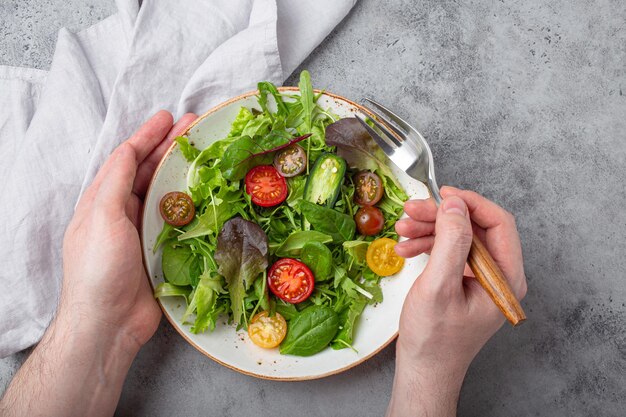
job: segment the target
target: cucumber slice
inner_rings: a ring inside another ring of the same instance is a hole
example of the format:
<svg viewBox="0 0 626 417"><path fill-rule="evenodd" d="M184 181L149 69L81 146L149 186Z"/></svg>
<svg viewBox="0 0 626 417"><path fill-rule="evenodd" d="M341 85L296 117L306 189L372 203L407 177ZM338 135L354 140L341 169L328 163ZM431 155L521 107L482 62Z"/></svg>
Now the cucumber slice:
<svg viewBox="0 0 626 417"><path fill-rule="evenodd" d="M344 159L332 153L324 153L317 158L309 174L304 191L304 199L311 202L329 207L333 207L340 193L341 188L346 170L346 163Z"/></svg>

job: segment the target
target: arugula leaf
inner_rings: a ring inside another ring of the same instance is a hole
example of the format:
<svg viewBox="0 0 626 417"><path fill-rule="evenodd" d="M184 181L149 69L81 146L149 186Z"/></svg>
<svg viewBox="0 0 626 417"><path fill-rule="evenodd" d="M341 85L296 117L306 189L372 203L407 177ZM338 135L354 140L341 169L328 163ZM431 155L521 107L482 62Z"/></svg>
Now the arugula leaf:
<svg viewBox="0 0 626 417"><path fill-rule="evenodd" d="M300 312L294 319L290 320L287 334L280 346L280 353L301 356L310 356L324 349L335 336L337 332L339 324L339 317L331 308L324 306L317 306L313 305Z"/></svg>
<svg viewBox="0 0 626 417"><path fill-rule="evenodd" d="M299 206L303 215L312 226L316 230L332 236L334 242L344 242L353 238L356 230L356 225L352 217L327 207L323 207L302 199Z"/></svg>
<svg viewBox="0 0 626 417"><path fill-rule="evenodd" d="M233 321L237 324L242 324L247 328L247 317L245 316L244 301L245 294L259 274L263 272L268 266L268 249L267 236L257 224L240 218L234 218L225 223L217 238L217 246L214 257L218 265L218 272L225 277L230 296Z"/></svg>
<svg viewBox="0 0 626 417"><path fill-rule="evenodd" d="M303 70L300 75L299 89L300 91L300 102L302 105L302 113L304 129L305 133L311 133L313 129L313 112L315 108L315 102L309 72L305 70ZM309 138L306 145L307 154L310 158L311 155L311 139ZM307 175L309 172L309 164L308 163L306 169Z"/></svg>
<svg viewBox="0 0 626 417"><path fill-rule="evenodd" d="M308 242L313 242L328 243L332 241L332 237L326 234L316 231L295 231L289 235L289 237L275 250L275 255L279 257L297 257L299 256L304 245Z"/></svg>
<svg viewBox="0 0 626 417"><path fill-rule="evenodd" d="M181 151L184 157L186 158L188 162L193 162L197 158L200 153L200 151L190 144L188 138L184 136L179 136L174 139L178 144Z"/></svg>
<svg viewBox="0 0 626 417"><path fill-rule="evenodd" d="M162 257L162 269L166 280L172 284L179 286L191 285L194 280L201 274L201 265L194 253L188 245L180 245L173 243L164 245Z"/></svg>
<svg viewBox="0 0 626 417"><path fill-rule="evenodd" d="M153 253L156 253L159 247L166 241L171 238L174 231L175 231L174 227L169 224L165 222L164 223L162 230L157 237L156 241L153 248Z"/></svg>
<svg viewBox="0 0 626 417"><path fill-rule="evenodd" d="M264 112L272 117L272 114L269 110L267 103L267 99L268 95L272 95L274 98L276 103L279 116L286 116L289 112L286 105L283 101L279 91L277 89L272 83L268 82L259 82L257 86L259 91L258 102Z"/></svg>
<svg viewBox="0 0 626 417"><path fill-rule="evenodd" d="M340 329L336 336L331 343L331 347L336 350L343 349L351 346L353 342L353 336L357 318L361 315L367 304L365 297L359 297L353 299L348 309L346 309L340 318Z"/></svg>
<svg viewBox="0 0 626 417"><path fill-rule="evenodd" d="M366 282L360 285L360 287L372 295L372 299L369 299L368 303L371 304L379 303L383 301L383 293L381 288L379 284L375 282Z"/></svg>
<svg viewBox="0 0 626 417"><path fill-rule="evenodd" d="M203 214L196 216L197 222L195 222L191 228L178 236L178 240L181 241L188 239L217 233L225 222L239 212L240 208L244 205L241 199L241 191L234 192L226 190L223 192L220 190L216 197L216 201L212 204L208 205L206 210Z"/></svg>
<svg viewBox="0 0 626 417"><path fill-rule="evenodd" d="M366 265L366 255L370 242L365 241L361 240L352 240L343 242L343 247L346 253L349 255L350 259L358 265L362 266Z"/></svg>
<svg viewBox="0 0 626 417"><path fill-rule="evenodd" d="M312 125L313 111L315 107L313 91L309 71L303 70L300 75L300 81L298 85L300 92L300 101L302 104L304 124L307 133L312 131Z"/></svg>

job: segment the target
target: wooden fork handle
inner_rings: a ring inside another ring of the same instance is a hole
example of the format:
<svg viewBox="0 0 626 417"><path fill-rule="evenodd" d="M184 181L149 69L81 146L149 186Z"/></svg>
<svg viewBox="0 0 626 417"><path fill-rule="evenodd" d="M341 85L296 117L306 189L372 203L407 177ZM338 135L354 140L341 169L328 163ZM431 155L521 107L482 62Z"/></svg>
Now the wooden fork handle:
<svg viewBox="0 0 626 417"><path fill-rule="evenodd" d="M486 248L476 235L474 235L468 258L468 263L476 278L494 302L513 326L516 326L526 320L526 315L503 274Z"/></svg>

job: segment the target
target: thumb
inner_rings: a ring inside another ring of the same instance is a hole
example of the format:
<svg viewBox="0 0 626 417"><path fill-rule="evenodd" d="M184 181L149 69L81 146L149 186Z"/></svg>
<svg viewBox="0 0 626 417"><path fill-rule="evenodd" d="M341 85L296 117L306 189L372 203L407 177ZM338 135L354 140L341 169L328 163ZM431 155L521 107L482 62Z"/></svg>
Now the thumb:
<svg viewBox="0 0 626 417"><path fill-rule="evenodd" d="M438 210L436 220L435 240L427 267L430 284L437 288L449 287L461 289L463 274L472 241L473 232L466 204L461 198L453 196L444 199Z"/></svg>

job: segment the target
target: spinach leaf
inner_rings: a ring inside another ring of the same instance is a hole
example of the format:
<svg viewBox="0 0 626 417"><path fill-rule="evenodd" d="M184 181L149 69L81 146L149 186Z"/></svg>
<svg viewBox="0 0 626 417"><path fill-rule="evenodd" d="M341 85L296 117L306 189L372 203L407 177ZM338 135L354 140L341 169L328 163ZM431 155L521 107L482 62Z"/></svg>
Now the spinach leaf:
<svg viewBox="0 0 626 417"><path fill-rule="evenodd" d="M289 140L278 135L269 135L262 137L255 137L243 136L230 145L226 150L220 163L220 167L224 177L232 181L238 181L244 178L246 174L253 166L271 163L272 155L265 154L261 155L256 158L252 157L255 153L271 149L288 141Z"/></svg>
<svg viewBox="0 0 626 417"><path fill-rule="evenodd" d="M275 250L275 255L279 257L297 257L299 256L304 245L308 242L313 242L328 243L332 241L332 237L326 234L316 231L295 231L289 235L289 237Z"/></svg>
<svg viewBox="0 0 626 417"><path fill-rule="evenodd" d="M319 282L327 280L330 276L332 272L332 264L333 260L331 251L325 244L318 242L310 241L303 246L300 257L301 261L309 267L313 272L315 281Z"/></svg>
<svg viewBox="0 0 626 417"><path fill-rule="evenodd" d="M308 201L302 200L300 203L300 208L304 217L312 226L316 230L331 236L335 242L343 242L353 239L356 228L356 225L352 217L327 207L323 207Z"/></svg>
<svg viewBox="0 0 626 417"><path fill-rule="evenodd" d="M188 138L184 136L179 136L175 138L176 143L177 142L182 153L188 162L193 162L197 158L200 153L200 151L192 145L189 142Z"/></svg>
<svg viewBox="0 0 626 417"><path fill-rule="evenodd" d="M339 324L339 318L336 312L329 307L313 305L305 309L293 319L289 323L288 332L280 347L280 353L301 356L310 356L323 350L335 336L338 330Z"/></svg>
<svg viewBox="0 0 626 417"><path fill-rule="evenodd" d="M187 245L180 246L171 243L164 246L162 257L162 269L166 280L172 284L179 286L191 285L194 280L201 274L201 265L191 248Z"/></svg>
<svg viewBox="0 0 626 417"><path fill-rule="evenodd" d="M262 136L243 136L235 141L225 150L223 158L220 163L220 167L225 178L232 181L238 181L244 178L247 172L256 165L271 164L273 157L272 153L305 139L311 135L301 136L294 138L285 130L272 130L270 133Z"/></svg>
<svg viewBox="0 0 626 417"><path fill-rule="evenodd" d="M217 238L217 246L214 257L218 265L218 272L225 278L230 295L233 320L236 324L243 324L247 327L247 318L245 317L244 300L247 291L259 274L263 272L268 266L268 249L267 236L257 224L240 218L234 218L225 223Z"/></svg>

